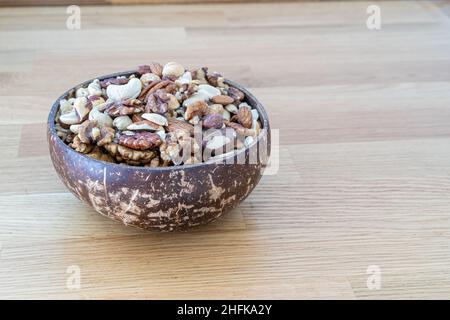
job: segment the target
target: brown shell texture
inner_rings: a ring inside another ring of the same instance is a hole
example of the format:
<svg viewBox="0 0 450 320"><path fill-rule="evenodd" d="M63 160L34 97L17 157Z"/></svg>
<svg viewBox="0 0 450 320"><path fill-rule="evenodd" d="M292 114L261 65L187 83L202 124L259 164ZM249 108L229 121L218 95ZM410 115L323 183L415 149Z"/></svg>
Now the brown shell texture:
<svg viewBox="0 0 450 320"><path fill-rule="evenodd" d="M56 100L52 107L48 120L48 140L51 159L58 174L65 186L78 198L91 206L102 215L121 222L126 225L144 229L163 231L184 230L211 222L235 207L248 196L258 183L264 170L264 163L270 155L251 164L225 164L226 157L221 162L167 167L136 167L116 164L98 160L77 152L65 144L56 134L54 122L59 100L68 95L69 90ZM247 90L227 79L228 84L244 92L250 105L258 110L263 126L269 133L258 137L257 142L268 146L270 150L270 130L266 112L260 103ZM99 77L101 81L122 75L129 76L133 71ZM249 157L249 148L241 150L241 156ZM86 85L93 80L89 80L82 85ZM251 146L256 148L257 144Z"/></svg>

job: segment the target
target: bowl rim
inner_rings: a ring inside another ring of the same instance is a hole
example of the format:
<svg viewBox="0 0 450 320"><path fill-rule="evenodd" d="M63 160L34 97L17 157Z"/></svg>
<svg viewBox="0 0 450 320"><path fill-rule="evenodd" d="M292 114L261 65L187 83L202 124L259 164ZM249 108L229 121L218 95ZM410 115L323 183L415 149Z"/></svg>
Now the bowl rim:
<svg viewBox="0 0 450 320"><path fill-rule="evenodd" d="M81 87L85 87L90 83L96 79L101 81L110 78L122 76L138 75L136 70L130 70L122 72L118 72L93 78L83 82L67 90L54 101L51 107L47 120L47 130L54 139L55 143L59 144L63 148L69 152L85 158L87 160L97 162L104 165L113 166L118 166L124 169L132 169L148 171L168 171L178 169L184 169L182 170L217 164L226 164L226 162L232 158L236 158L242 154L248 152L255 144L260 143L263 139L263 130L267 130L267 146L270 148L270 127L266 110L256 97L244 87L237 83L228 79L224 79L225 83L242 91L245 95L255 102L254 105L247 102L250 106L258 111L262 125L262 131L250 145L239 150L235 150L232 154L215 159L215 161L208 162L208 161L195 164L186 164L164 167L134 166L103 161L90 157L85 154L76 151L68 145L57 135L55 125L55 119L59 106L59 101L65 98L75 90ZM270 149L267 152L267 156L270 156Z"/></svg>

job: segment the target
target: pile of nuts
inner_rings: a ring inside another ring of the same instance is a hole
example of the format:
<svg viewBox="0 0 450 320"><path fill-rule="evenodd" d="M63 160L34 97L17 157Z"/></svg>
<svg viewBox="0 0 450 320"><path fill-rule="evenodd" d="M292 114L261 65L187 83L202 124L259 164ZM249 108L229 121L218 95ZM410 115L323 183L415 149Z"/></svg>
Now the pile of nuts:
<svg viewBox="0 0 450 320"><path fill-rule="evenodd" d="M234 152L251 144L262 128L258 112L245 102L245 96L243 92L224 83L224 79L218 72L209 72L206 67L190 71L177 62L170 62L163 66L154 62L148 65L139 66L133 75L92 81L87 87L81 87L72 91L66 99L60 100L60 106L54 122L58 136L74 150L99 160L127 165L156 167L198 163Z"/></svg>

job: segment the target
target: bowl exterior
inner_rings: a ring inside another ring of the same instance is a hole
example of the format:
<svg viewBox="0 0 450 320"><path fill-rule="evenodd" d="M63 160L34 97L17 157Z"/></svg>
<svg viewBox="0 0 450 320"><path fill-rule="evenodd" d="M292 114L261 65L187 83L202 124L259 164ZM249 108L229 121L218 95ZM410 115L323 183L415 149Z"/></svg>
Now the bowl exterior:
<svg viewBox="0 0 450 320"><path fill-rule="evenodd" d="M181 230L207 223L216 219L237 205L248 196L260 180L263 168L261 163L253 164L207 164L199 166L184 166L179 168L175 167L171 170L152 170L148 168L134 167L114 164L98 161L68 149L60 139L48 130L48 137L52 162L61 180L70 191L81 200L93 207L96 211L103 215L128 225L144 229L155 229L163 231Z"/></svg>

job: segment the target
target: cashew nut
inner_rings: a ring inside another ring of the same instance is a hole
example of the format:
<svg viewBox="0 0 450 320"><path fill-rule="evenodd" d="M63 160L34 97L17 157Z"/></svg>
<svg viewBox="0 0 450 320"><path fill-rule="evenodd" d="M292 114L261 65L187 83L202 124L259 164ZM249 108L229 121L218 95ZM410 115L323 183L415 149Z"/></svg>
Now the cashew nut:
<svg viewBox="0 0 450 320"><path fill-rule="evenodd" d="M141 91L142 85L141 81L136 78L131 78L127 84L121 85L114 85L112 84L108 86L106 91L108 98L114 101L120 101L126 99L134 99L138 97Z"/></svg>

